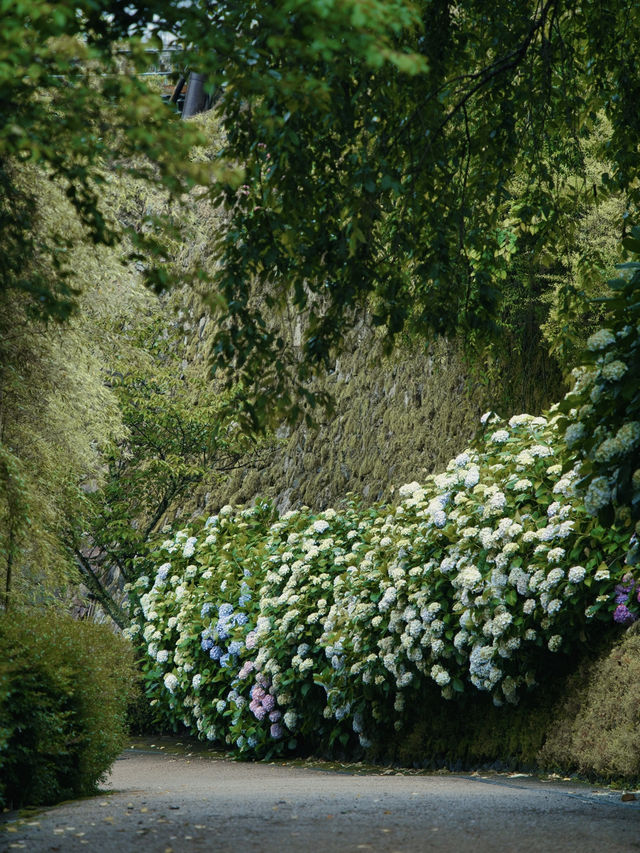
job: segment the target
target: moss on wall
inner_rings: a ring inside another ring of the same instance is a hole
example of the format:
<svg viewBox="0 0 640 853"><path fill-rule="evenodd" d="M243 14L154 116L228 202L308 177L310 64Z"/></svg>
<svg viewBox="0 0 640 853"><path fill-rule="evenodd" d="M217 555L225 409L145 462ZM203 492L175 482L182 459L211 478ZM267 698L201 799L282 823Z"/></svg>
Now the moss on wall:
<svg viewBox="0 0 640 853"><path fill-rule="evenodd" d="M554 707L553 723L538 756L540 764L549 769L580 773L594 778L640 780L640 631L635 624L613 647L608 649L593 662L580 668L567 683L563 699Z"/></svg>
<svg viewBox="0 0 640 853"><path fill-rule="evenodd" d="M389 498L394 488L441 468L468 444L477 430L481 414L491 407L506 416L526 408L536 412L552 401L560 385L556 375L548 382L540 382L540 369L524 369L521 365L493 366L490 371L470 372L460 344L441 341L428 349L404 345L393 358L383 358L381 345L370 331L361 329L336 363L334 371L319 382L336 399L333 416L321 418L316 430L303 426L290 430L282 428L270 454L261 457L261 468L252 465L236 470L211 493L210 502L214 508L225 503L246 504L258 496L273 498L281 511L306 504L318 510L338 503L349 492L369 502Z"/></svg>

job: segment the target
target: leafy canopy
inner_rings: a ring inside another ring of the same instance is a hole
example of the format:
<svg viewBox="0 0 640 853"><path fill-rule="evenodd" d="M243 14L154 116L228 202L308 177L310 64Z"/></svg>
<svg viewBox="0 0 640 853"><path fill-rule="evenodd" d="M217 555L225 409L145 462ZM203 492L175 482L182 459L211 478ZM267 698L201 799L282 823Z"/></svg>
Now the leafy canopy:
<svg viewBox="0 0 640 853"><path fill-rule="evenodd" d="M316 2L281 3L217 4L199 24L195 10L188 21L191 62L207 74L218 97L227 141L219 157L244 164L246 184L238 191L227 188L216 197L228 207L229 222L218 243L221 264L210 299L221 317L215 364L246 384L248 413L259 418L265 397L286 401L293 385L297 399L313 401L306 382L316 366L328 364L364 302L391 347L398 332L407 329L428 337L436 333L491 334L512 256L550 250L576 226L575 209L583 196L626 188L629 211L637 204L638 8L632 2L570 4L557 0L526 2L471 0L456 4L435 0L412 3ZM583 140L601 116L608 116L612 129L603 154L611 163L610 172L591 183L568 178L584 170ZM271 320L275 306L288 300L306 317L301 352L287 342ZM260 305L250 299L254 281L271 283Z"/></svg>
<svg viewBox="0 0 640 853"><path fill-rule="evenodd" d="M86 0L74 5L8 0L1 7L3 42L0 171L6 202L0 210L0 227L7 247L2 283L29 293L46 316L65 316L75 301L65 264L64 237L37 248L32 239L30 197L16 189L12 170L21 159L32 159L62 177L94 240L110 239L110 224L95 199L103 165L138 170L177 193L199 181L226 210L226 224L213 239L220 264L210 284L210 302L219 318L214 365L244 387L244 416L258 422L271 402L278 416L299 417L316 399L307 379L331 360L364 303L391 348L397 333L485 335L494 331L502 287L514 255L548 250L575 225L575 206L585 194L625 190L630 214L637 207L639 10L632 0L573 4L558 0L468 0L455 4L442 0L290 0L280 3L175 3ZM225 131L224 147L210 160L191 162L186 155L198 125L175 123L133 72L144 68L144 52L135 38L161 32L173 33L185 47L181 61L208 75ZM582 141L602 114L612 124L603 155L612 166L593 183L567 180L583 168ZM155 222L134 232L138 247L155 261L148 273L156 287L170 284L172 276L162 269L163 253ZM37 249L56 257L59 273L52 281L20 276L19 256ZM303 318L301 345L288 341L272 320L280 305L290 304ZM124 75L113 46L126 37L132 52ZM261 299L252 298L256 281L265 289Z"/></svg>

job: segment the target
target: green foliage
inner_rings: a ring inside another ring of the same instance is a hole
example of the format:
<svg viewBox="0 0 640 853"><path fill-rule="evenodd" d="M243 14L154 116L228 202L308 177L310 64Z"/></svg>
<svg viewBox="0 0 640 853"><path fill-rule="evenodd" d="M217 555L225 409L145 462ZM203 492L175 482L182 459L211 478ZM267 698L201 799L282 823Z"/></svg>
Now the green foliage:
<svg viewBox="0 0 640 853"><path fill-rule="evenodd" d="M111 347L123 343L123 336L114 331L128 317L142 310L149 299L131 269L120 264L120 249L82 245L82 229L61 187L33 167L23 166L21 180L28 184L38 208L38 226L32 237L47 241L59 223L65 221L66 233L76 246L67 257L85 293L77 298L77 315L64 324L46 324L34 321L28 303L11 289L0 292L0 523L0 566L4 590L17 600L41 600L64 587L75 571L65 543L69 529L86 512L86 486L100 479L103 465L102 451L123 432L116 398L104 384L102 371L111 354ZM27 278L35 267L46 277L55 274L47 255L22 258L22 269Z"/></svg>
<svg viewBox="0 0 640 853"><path fill-rule="evenodd" d="M51 611L32 609L4 614L0 620L0 805L11 808L27 805L51 804L65 798L93 793L124 745L126 708L135 678L131 646L103 625L75 621Z"/></svg>
<svg viewBox="0 0 640 853"><path fill-rule="evenodd" d="M601 329L590 337L583 355L581 367L574 372L577 381L560 408L565 412L565 439L569 447L577 449L581 458L580 474L588 488L586 504L590 512L599 514L605 524L613 518L614 506L630 507L634 518L640 518L640 395L636 384L640 369L640 263L630 262L619 266L620 276L608 283L611 292L597 300L605 309L608 328ZM640 229L634 228L625 246L635 253L640 252ZM635 548L631 560L635 563L638 558Z"/></svg>
<svg viewBox="0 0 640 853"><path fill-rule="evenodd" d="M76 278L68 253L78 242L77 234L68 232L63 219L45 233L38 226L38 199L31 186L21 179L24 165L35 165L61 184L84 230L84 240L112 246L121 236L121 228L100 201L109 168L150 181L179 196L199 180L206 183L214 176L221 178L228 170L191 162L187 152L202 139L195 125L182 124L139 75L152 60L139 39L128 40L126 63L117 52L117 39L128 30L119 29L118 4L90 0L76 4L7 0L0 9L1 54L0 73L0 229L3 251L0 263L0 289L17 292L32 316L65 320L76 307L83 283ZM154 254L159 263L164 259L164 239L158 239L158 220L150 215L145 227L127 229L136 249ZM155 268L148 273L152 284L160 284L167 277ZM45 264L24 269L24 258L44 258Z"/></svg>
<svg viewBox="0 0 640 853"><path fill-rule="evenodd" d="M99 484L86 496L86 507L69 541L86 584L109 614L123 628L126 623L126 614L121 610L118 593L123 582L135 580L139 573L138 562L146 556L149 542L167 514L184 505L195 488L209 486L233 467L256 453L256 444L220 413L231 395L216 395L208 380L206 366L196 356L190 364L184 363L178 342L183 331L180 324L156 312L148 320L132 324L130 331L121 333L124 348L112 356L105 376L121 413L123 433L101 454L106 468Z"/></svg>
<svg viewBox="0 0 640 853"><path fill-rule="evenodd" d="M68 262L69 237L59 227L44 241L34 242L35 198L19 179L19 164L33 161L60 178L91 240L111 242L119 228L98 200L111 167L164 187L177 199L197 184L226 215L211 245L220 262L209 287L210 267L201 264L191 277L205 285L219 321L213 352L215 365L244 391L239 417L252 422L263 420L270 405L275 418L308 418L314 401L328 402L322 389L309 390L308 377L331 362L365 304L389 348L403 329L424 337L461 332L468 340L496 331L501 299L526 266L530 271L561 244L564 266L594 268L593 241L580 241L594 192L605 204L624 190L626 211L632 215L637 203L637 11L628 1L611 11L592 1L565 9L561 3L465 2L454 9L442 2L304 2L282 8L261 0L250 5L94 2L74 6L12 1L3 5L2 123L0 127L0 176L4 190L0 221L5 249L3 287L19 288L35 311L62 319L75 303L77 287ZM118 37L153 32L172 32L188 46L180 60L205 73L218 99L223 132L219 150L190 159L193 144L207 145L199 122L176 122L137 73L146 66L143 45L132 39L124 66L113 50ZM133 227L125 225L150 282L161 289L177 279L166 250L166 228L176 227L174 218L147 212ZM292 344L272 324L273 313L285 305L305 316L301 344ZM19 259L37 254L51 258L52 276L36 267L23 276ZM251 295L256 282L269 283L263 299L256 302ZM602 214L617 220L621 212L615 205Z"/></svg>
<svg viewBox="0 0 640 853"><path fill-rule="evenodd" d="M637 119L633 106L638 16L630 3L610 13L594 2L566 9L558 3L505 3L464 3L453 10L448 4L425 2L408 7L417 17L395 33L396 45L413 55L407 63L381 62L362 46L362 38L380 38L376 3L360 7L363 29L343 27L349 7L315 2L296 5L287 17L263 2L252 5L250 23L230 4L219 4L208 22L191 21L192 61L209 74L211 87L218 87L226 141L221 156L244 164L246 184L238 190L221 193L229 216L219 242L221 264L210 300L220 317L214 363L247 388L247 417L260 418L270 395L280 415L298 416L316 399L307 386L309 374L331 362L365 303L384 332L387 348L403 328L424 336L458 331L469 337L495 332L501 297L518 271L513 262L555 254L558 243L594 266L591 248L573 239L595 190L601 199L623 187L629 189L628 207L636 205ZM612 123L603 158L612 164L590 184L575 177L584 171L586 136L601 127L603 114ZM275 307L288 302L307 317L301 348L290 347L269 321ZM251 281L269 279L271 292L261 307L250 304ZM233 46L226 42L224 32L234 32ZM302 36L314 31L310 45Z"/></svg>

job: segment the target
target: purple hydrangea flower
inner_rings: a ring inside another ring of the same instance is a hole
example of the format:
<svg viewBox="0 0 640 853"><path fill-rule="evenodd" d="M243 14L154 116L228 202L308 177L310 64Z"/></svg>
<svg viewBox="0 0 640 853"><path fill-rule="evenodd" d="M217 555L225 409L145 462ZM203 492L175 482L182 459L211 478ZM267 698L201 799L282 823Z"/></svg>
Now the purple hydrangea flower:
<svg viewBox="0 0 640 853"><path fill-rule="evenodd" d="M270 728L270 734L273 739L278 739L282 737L283 733L282 727L277 723L273 723Z"/></svg>
<svg viewBox="0 0 640 853"><path fill-rule="evenodd" d="M615 588L615 604L626 604L628 600L631 589L631 585L618 584Z"/></svg>
<svg viewBox="0 0 640 853"><path fill-rule="evenodd" d="M266 710L260 705L256 703L252 702L250 705L250 709L258 721L262 721L266 715Z"/></svg>
<svg viewBox="0 0 640 853"><path fill-rule="evenodd" d="M266 694L262 700L262 705L268 713L275 709L276 702L274 696L270 694Z"/></svg>
<svg viewBox="0 0 640 853"><path fill-rule="evenodd" d="M626 605L621 603L616 608L613 615L614 621L625 626L633 623L637 617L630 611Z"/></svg>

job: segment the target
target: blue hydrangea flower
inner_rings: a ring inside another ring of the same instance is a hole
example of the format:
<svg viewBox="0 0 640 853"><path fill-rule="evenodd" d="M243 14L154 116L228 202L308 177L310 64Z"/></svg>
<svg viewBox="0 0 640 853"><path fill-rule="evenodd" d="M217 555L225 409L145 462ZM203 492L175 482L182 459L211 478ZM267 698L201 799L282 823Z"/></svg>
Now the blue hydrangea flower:
<svg viewBox="0 0 640 853"><path fill-rule="evenodd" d="M244 646L243 642L235 640L229 644L228 649L230 655L238 655L242 650Z"/></svg>
<svg viewBox="0 0 640 853"><path fill-rule="evenodd" d="M213 645L210 649L209 653L211 660L220 660L223 653L223 651L221 647Z"/></svg>
<svg viewBox="0 0 640 853"><path fill-rule="evenodd" d="M231 657L229 653L226 653L220 657L219 662L219 663L222 668L226 668L229 665L230 661L230 657Z"/></svg>
<svg viewBox="0 0 640 853"><path fill-rule="evenodd" d="M220 620L228 620L232 615L234 610L233 606L229 603L222 603L218 609L218 613Z"/></svg>
<svg viewBox="0 0 640 853"><path fill-rule="evenodd" d="M227 639L229 635L227 630L228 626L228 622L218 621L216 628L216 632L219 640L223 640Z"/></svg>
<svg viewBox="0 0 640 853"><path fill-rule="evenodd" d="M201 645L202 650L206 652L211 650L214 645L213 641L210 637L202 638Z"/></svg>
<svg viewBox="0 0 640 853"><path fill-rule="evenodd" d="M201 618L205 618L208 613L212 610L214 605L210 602L205 602L207 603L204 603L201 609Z"/></svg>
<svg viewBox="0 0 640 853"><path fill-rule="evenodd" d="M236 626L244 626L248 621L248 616L244 613L236 613L233 618L233 621Z"/></svg>

